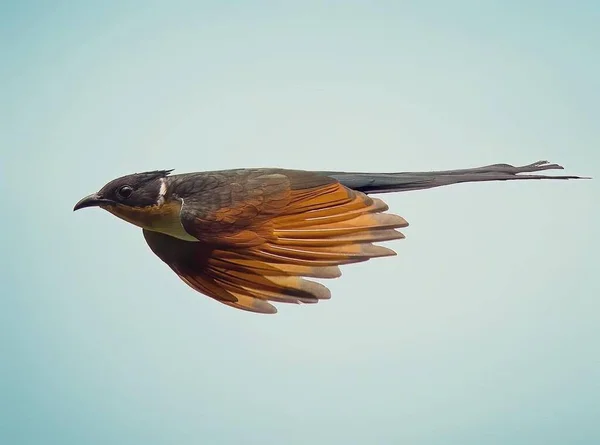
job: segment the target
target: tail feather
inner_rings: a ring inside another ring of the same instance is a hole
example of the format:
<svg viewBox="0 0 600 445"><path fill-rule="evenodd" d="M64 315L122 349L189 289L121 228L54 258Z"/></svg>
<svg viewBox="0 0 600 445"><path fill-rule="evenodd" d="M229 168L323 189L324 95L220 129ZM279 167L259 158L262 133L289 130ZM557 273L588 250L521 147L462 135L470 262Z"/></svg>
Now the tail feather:
<svg viewBox="0 0 600 445"><path fill-rule="evenodd" d="M319 172L335 179L347 187L366 193L386 193L418 190L438 187L460 183L471 182L523 180L558 179L562 180L573 179L590 179L578 176L562 175L555 176L534 174L530 173L548 170L561 170L565 168L557 164L552 164L547 161L539 161L528 165L517 167L507 164L497 164L476 168L441 171L384 173L334 172Z"/></svg>

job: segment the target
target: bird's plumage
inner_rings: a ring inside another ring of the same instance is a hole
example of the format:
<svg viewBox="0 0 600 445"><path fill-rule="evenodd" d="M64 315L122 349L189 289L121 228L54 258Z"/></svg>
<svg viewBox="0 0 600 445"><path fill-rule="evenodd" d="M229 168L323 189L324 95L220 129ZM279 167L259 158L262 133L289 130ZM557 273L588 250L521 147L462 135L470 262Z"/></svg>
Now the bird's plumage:
<svg viewBox="0 0 600 445"><path fill-rule="evenodd" d="M144 236L152 251L167 264L183 281L196 290L232 307L260 313L273 313L277 311L270 302L297 303L314 303L331 297L326 286L305 278L334 278L340 275L339 266L385 256L396 255L394 251L373 243L403 238L403 234L397 230L409 224L401 217L387 212L388 207L381 199L373 198L368 194L415 190L466 182L531 179L573 179L579 177L536 175L531 173L563 167L543 161L522 167L500 164L471 169L430 172L372 174L368 173L320 172L279 169L243 169L171 175L165 170L130 175L111 181L97 193L81 200L75 208L97 205L125 220L142 228Z"/></svg>

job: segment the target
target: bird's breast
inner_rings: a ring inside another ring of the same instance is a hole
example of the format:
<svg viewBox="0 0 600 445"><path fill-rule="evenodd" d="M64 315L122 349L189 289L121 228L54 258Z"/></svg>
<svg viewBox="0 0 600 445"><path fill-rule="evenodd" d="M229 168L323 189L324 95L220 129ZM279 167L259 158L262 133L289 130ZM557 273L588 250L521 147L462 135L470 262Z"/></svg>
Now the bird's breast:
<svg viewBox="0 0 600 445"><path fill-rule="evenodd" d="M123 206L124 205L109 206L103 207L108 211L114 215L132 224L145 229L166 234L186 241L197 241L199 240L186 232L180 220L181 203L178 201L172 201L159 206L143 207L143 208Z"/></svg>

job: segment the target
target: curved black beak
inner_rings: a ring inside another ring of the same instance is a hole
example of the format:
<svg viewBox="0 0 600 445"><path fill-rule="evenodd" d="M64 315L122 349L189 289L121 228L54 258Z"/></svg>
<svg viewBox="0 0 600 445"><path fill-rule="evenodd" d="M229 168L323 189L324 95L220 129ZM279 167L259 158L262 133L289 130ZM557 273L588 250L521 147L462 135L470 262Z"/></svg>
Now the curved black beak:
<svg viewBox="0 0 600 445"><path fill-rule="evenodd" d="M73 210L74 211L84 208L98 206L111 203L111 201L103 198L96 193L95 193L81 199L74 207Z"/></svg>

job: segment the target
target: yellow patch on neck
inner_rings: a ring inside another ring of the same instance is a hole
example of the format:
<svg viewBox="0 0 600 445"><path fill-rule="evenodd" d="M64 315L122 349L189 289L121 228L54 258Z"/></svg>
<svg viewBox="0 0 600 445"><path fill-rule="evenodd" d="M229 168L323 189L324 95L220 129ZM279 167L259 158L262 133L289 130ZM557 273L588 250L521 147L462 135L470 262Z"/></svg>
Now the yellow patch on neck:
<svg viewBox="0 0 600 445"><path fill-rule="evenodd" d="M112 214L132 224L145 229L166 234L186 241L198 241L197 239L186 232L180 220L181 202L177 201L173 201L165 204L145 207L130 207L118 204L111 206L103 206L103 208Z"/></svg>

